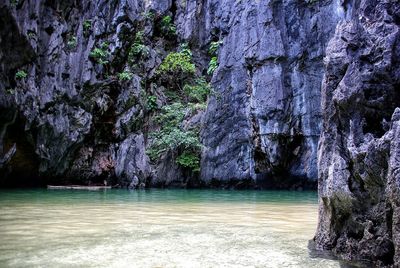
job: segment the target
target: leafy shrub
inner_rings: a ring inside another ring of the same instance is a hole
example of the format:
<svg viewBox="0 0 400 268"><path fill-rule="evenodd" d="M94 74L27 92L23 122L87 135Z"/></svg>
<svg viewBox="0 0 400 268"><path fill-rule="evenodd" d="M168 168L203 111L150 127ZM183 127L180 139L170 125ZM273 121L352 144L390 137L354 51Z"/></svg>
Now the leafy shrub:
<svg viewBox="0 0 400 268"><path fill-rule="evenodd" d="M157 116L156 121L161 124L161 129L157 132L151 133L153 141L148 151L148 154L152 161L158 160L161 156L169 151L183 157L176 159L177 163L185 167L192 168L194 171L193 157L189 160L189 152L199 154L201 146L198 135L198 131L194 130L185 130L182 126L182 122L189 111L182 103L177 102L162 108L161 114Z"/></svg>
<svg viewBox="0 0 400 268"><path fill-rule="evenodd" d="M136 56L147 56L149 52L149 48L146 46L142 44L133 44L130 49L129 52L128 58L130 61L131 62L133 61L133 57Z"/></svg>
<svg viewBox="0 0 400 268"><path fill-rule="evenodd" d="M176 27L173 23L171 16L167 16L163 17L160 23L160 29L164 36L175 36L176 34Z"/></svg>
<svg viewBox="0 0 400 268"><path fill-rule="evenodd" d="M191 58L192 58L192 53L190 49L188 44L186 43L182 43L179 47L179 52L183 54L185 54Z"/></svg>
<svg viewBox="0 0 400 268"><path fill-rule="evenodd" d="M222 44L222 41L218 41L214 42L211 42L208 53L212 56L215 56L219 53L217 53L221 44Z"/></svg>
<svg viewBox="0 0 400 268"><path fill-rule="evenodd" d="M178 77L181 78L187 75L193 75L195 72L195 66L192 62L192 58L188 51L183 51L181 52L173 52L167 55L167 56L163 61L159 67L157 71L158 74L163 75L168 75L168 74L180 76Z"/></svg>
<svg viewBox="0 0 400 268"><path fill-rule="evenodd" d="M199 103L189 103L188 106L192 112L195 112L199 110L204 110L208 107L207 106L206 102L203 102Z"/></svg>
<svg viewBox="0 0 400 268"><path fill-rule="evenodd" d="M216 56L212 57L209 63L208 70L207 68L207 73L208 75L212 75L214 72L218 67L218 60Z"/></svg>
<svg viewBox="0 0 400 268"><path fill-rule="evenodd" d="M157 101L157 97L153 95L151 95L147 97L147 103L146 107L148 111L153 111L157 109L158 107Z"/></svg>
<svg viewBox="0 0 400 268"><path fill-rule="evenodd" d="M215 42L211 42L209 49L209 55L211 55L211 59L208 66L207 73L208 75L212 75L214 72L218 67L218 56L217 58L219 48L222 43L222 41L217 41Z"/></svg>
<svg viewBox="0 0 400 268"><path fill-rule="evenodd" d="M85 20L83 23L83 30L85 35L89 34L89 33L91 30L92 25L92 21L90 20Z"/></svg>
<svg viewBox="0 0 400 268"><path fill-rule="evenodd" d="M199 78L195 80L195 84L193 85L186 84L183 89L183 90L187 96L188 96L190 101L201 102L207 101L206 100L208 95L211 91L211 89L210 85L206 82L204 78Z"/></svg>
<svg viewBox="0 0 400 268"><path fill-rule="evenodd" d="M142 43L144 43L144 38L143 33L144 32L140 31L136 33L134 42L131 46L129 50L128 57L128 61L131 63L129 64L133 64L135 61L134 62L135 57L144 56L144 57L148 56L150 49Z"/></svg>
<svg viewBox="0 0 400 268"><path fill-rule="evenodd" d="M99 46L101 47L97 47L90 52L89 56L93 58L96 62L102 65L104 65L108 63L108 58L110 54L108 50L109 49L109 45L108 42L104 42Z"/></svg>
<svg viewBox="0 0 400 268"><path fill-rule="evenodd" d="M127 81L131 80L133 76L131 72L123 71L125 72L119 73L118 74L118 79L121 81Z"/></svg>
<svg viewBox="0 0 400 268"><path fill-rule="evenodd" d="M200 159L199 154L198 152L194 152L188 151L183 153L177 157L176 162L178 164L182 166L190 169L196 172L200 171Z"/></svg>
<svg viewBox="0 0 400 268"><path fill-rule="evenodd" d="M168 101L173 102L177 102L181 101L181 97L178 93L178 92L171 90L166 90L165 93L166 98L167 96Z"/></svg>
<svg viewBox="0 0 400 268"><path fill-rule="evenodd" d="M23 70L18 70L16 74L15 75L15 79L19 80L23 79L27 77L27 73Z"/></svg>
<svg viewBox="0 0 400 268"><path fill-rule="evenodd" d="M162 114L158 115L156 119L158 123L161 123L164 129L168 129L173 128L180 125L184 118L186 113L184 104L183 104L179 102L175 102L162 108Z"/></svg>
<svg viewBox="0 0 400 268"><path fill-rule="evenodd" d="M144 38L143 31L138 31L135 35L135 42L138 43L142 43L144 42Z"/></svg>
<svg viewBox="0 0 400 268"><path fill-rule="evenodd" d="M189 150L199 150L201 147L197 133L193 131L184 131L179 128L175 128L167 130L152 133L153 142L148 150L148 154L151 160L154 161L160 158L164 154L169 151L174 152Z"/></svg>

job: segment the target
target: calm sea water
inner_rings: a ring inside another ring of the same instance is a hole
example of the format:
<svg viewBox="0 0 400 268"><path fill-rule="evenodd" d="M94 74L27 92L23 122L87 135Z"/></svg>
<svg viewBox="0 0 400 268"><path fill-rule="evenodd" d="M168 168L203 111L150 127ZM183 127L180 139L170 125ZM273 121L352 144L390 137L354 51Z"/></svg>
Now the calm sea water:
<svg viewBox="0 0 400 268"><path fill-rule="evenodd" d="M308 240L313 237L317 222L317 194L312 192L244 191L181 190L159 190L137 191L114 190L100 191L44 190L1 190L0 195L0 267L280 267L340 267L337 261L309 257L307 246Z"/></svg>

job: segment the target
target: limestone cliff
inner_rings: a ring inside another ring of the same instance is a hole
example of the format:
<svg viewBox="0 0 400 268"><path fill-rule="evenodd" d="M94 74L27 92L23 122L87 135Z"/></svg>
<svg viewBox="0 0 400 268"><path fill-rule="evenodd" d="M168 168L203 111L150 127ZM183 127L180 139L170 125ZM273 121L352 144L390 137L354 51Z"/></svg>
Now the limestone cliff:
<svg viewBox="0 0 400 268"><path fill-rule="evenodd" d="M219 33L223 43L220 53L219 66L213 78L213 86L218 95L210 99L204 123L203 134L204 147L201 172L202 180L226 183L230 181L245 180L270 187L292 188L297 184L293 181L284 181L288 178L304 179L308 181L316 180L317 176L316 162L318 141L321 129L320 90L322 77L324 72L322 60L326 44L333 33L337 23L344 16L344 7L337 1L278 1L263 0L257 1L221 1L210 3L208 9L214 17L205 21L213 21L213 32Z"/></svg>
<svg viewBox="0 0 400 268"><path fill-rule="evenodd" d="M199 186L212 184L239 187L259 186L263 187L294 188L316 185L317 171L316 167L317 143L321 128L320 86L324 70L322 62L326 45L338 21L343 18L345 8L337 1L222 1L218 0L202 1L43 1L3 1L1 5L1 99L3 132L1 154L8 155L7 165L2 163L4 178L37 177L56 182L78 180L102 182L104 178L114 183L127 184L134 175L151 185L188 185ZM168 104L167 87L157 80L156 70L169 52L178 50L180 45L187 43L192 51L198 73L204 73L210 58L208 51L210 42L220 43L217 70L210 76L213 94L210 95L206 112L192 114L201 133L202 149L201 172L188 172L165 155L156 163L149 161L146 152L152 141L148 134L158 129L153 120L155 113L147 109L147 97L155 95L158 108ZM135 58L136 63L129 62L129 49L139 31L143 36L143 42L146 47L146 56ZM177 36L163 36L159 26L165 16L172 17ZM133 75L129 81L121 81L117 76L128 68ZM93 52L103 52L106 64L101 64ZM13 118L15 111L17 115L14 125L6 127ZM16 77L17 73L22 70L26 77Z"/></svg>
<svg viewBox="0 0 400 268"><path fill-rule="evenodd" d="M62 183L66 182L101 183L105 179L114 184L125 185L135 176L148 183L159 176L164 181L183 178L179 171L170 178L156 172L159 163L151 165L146 153L149 132L157 129L152 122L153 113L146 107L149 96L156 96L154 105L161 107L167 103L162 87L158 87L153 81L156 69L168 52L178 48L180 41L176 35L164 37L160 30L160 22L163 17L172 17L175 11L171 1L0 1L1 61L0 91L2 132L0 154L8 157L1 163L3 184L18 184L17 180L27 178L22 183L30 183L37 178L43 178L46 182ZM142 36L139 44L145 51L145 55L129 54L138 33ZM10 125L16 112L15 123Z"/></svg>
<svg viewBox="0 0 400 268"><path fill-rule="evenodd" d="M342 258L363 261L371 261L377 265L389 265L400 266L400 202L399 150L400 88L400 3L396 1L363 1L352 2L352 9L347 10L349 19L339 22L334 36L327 48L325 62L325 73L322 90L323 128L318 151L320 211L319 225L315 240L318 249L329 249Z"/></svg>
<svg viewBox="0 0 400 268"><path fill-rule="evenodd" d="M318 177L320 200L320 219L315 241L317 249L330 250L342 258L372 261L376 264L400 266L400 181L399 176L400 86L400 3L395 0L270 0L248 1L220 0L126 0L114 1L0 0L0 185L60 183L111 183L125 187L130 185L194 187L211 186L244 188L255 187L296 189L315 186ZM194 88L207 91L207 100L199 93L189 95ZM175 63L168 65L167 59L179 61L177 73Z"/></svg>

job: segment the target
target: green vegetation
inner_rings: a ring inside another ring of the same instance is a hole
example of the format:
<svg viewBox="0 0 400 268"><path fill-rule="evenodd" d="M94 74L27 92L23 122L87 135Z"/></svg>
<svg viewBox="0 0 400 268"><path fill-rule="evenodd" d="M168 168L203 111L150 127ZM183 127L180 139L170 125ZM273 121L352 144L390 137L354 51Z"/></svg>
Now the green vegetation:
<svg viewBox="0 0 400 268"><path fill-rule="evenodd" d="M135 62L135 57L138 57L142 56L144 57L148 56L148 55L150 51L148 47L144 45L144 38L143 33L144 32L140 31L136 33L134 42L130 48L128 54L128 60L130 64L134 64Z"/></svg>
<svg viewBox="0 0 400 268"><path fill-rule="evenodd" d="M19 0L10 0L10 5L14 7L18 5L19 4Z"/></svg>
<svg viewBox="0 0 400 268"><path fill-rule="evenodd" d="M190 108L192 112L195 112L199 110L205 110L207 108L207 104L206 102L202 102L200 103L188 103L188 107Z"/></svg>
<svg viewBox="0 0 400 268"><path fill-rule="evenodd" d="M153 12L149 11L150 12L143 12L142 15L144 19L150 20L154 20L155 14Z"/></svg>
<svg viewBox="0 0 400 268"><path fill-rule="evenodd" d="M209 51L208 51L211 57L211 59L208 66L207 73L209 75L213 75L214 71L218 68L218 52L219 48L222 43L222 41L217 41L215 42L211 42L209 49Z"/></svg>
<svg viewBox="0 0 400 268"><path fill-rule="evenodd" d="M83 30L85 35L88 35L90 33L92 25L92 21L90 20L85 20L83 23Z"/></svg>
<svg viewBox="0 0 400 268"><path fill-rule="evenodd" d="M132 79L133 75L132 73L127 71L123 71L122 73L118 73L117 75L119 80L122 81L128 81Z"/></svg>
<svg viewBox="0 0 400 268"><path fill-rule="evenodd" d="M155 118L160 127L159 131L150 134L152 142L148 151L148 154L152 161L159 159L164 155L168 153L174 159L177 164L183 168L197 173L200 169L200 160L201 146L198 128L184 123L192 116L205 109L207 98L211 91L211 87L204 77L196 77L196 67L192 60L192 53L187 44L182 44L177 52L172 52L167 55L156 71L160 83L167 89L165 93L170 104L163 107ZM156 103L156 98L150 100ZM148 107L150 102L148 98Z"/></svg>
<svg viewBox="0 0 400 268"><path fill-rule="evenodd" d="M218 61L216 56L214 57L212 57L209 63L208 69L207 70L207 74L209 75L213 75L214 71L218 68Z"/></svg>
<svg viewBox="0 0 400 268"><path fill-rule="evenodd" d="M199 102L201 103L206 101L208 96L211 91L211 87L210 87L209 83L206 82L204 78L198 78L193 85L187 84L185 85L183 89L184 93L188 96L189 100L190 101Z"/></svg>
<svg viewBox="0 0 400 268"><path fill-rule="evenodd" d="M156 74L160 80L164 85L170 91L176 92L183 95L183 88L184 84L190 83L193 79L195 75L196 70L196 66L192 62L192 54L185 44L181 47L179 52L171 52L166 56L161 64L156 71Z"/></svg>
<svg viewBox="0 0 400 268"><path fill-rule="evenodd" d="M27 73L23 70L18 70L16 74L15 75L15 79L19 80L23 79L27 77Z"/></svg>
<svg viewBox="0 0 400 268"><path fill-rule="evenodd" d="M167 56L159 67L157 71L158 75L172 75L179 79L188 76L195 74L195 66L192 62L192 58L190 50L186 50L179 52L172 52L169 54Z"/></svg>
<svg viewBox="0 0 400 268"><path fill-rule="evenodd" d="M74 35L73 37L70 37L67 43L68 48L72 49L76 47L77 45L77 39Z"/></svg>
<svg viewBox="0 0 400 268"><path fill-rule="evenodd" d="M90 52L89 56L95 60L95 61L101 65L104 65L108 63L108 58L110 54L108 50L109 49L109 45L108 42L104 42L99 46L101 47L97 47Z"/></svg>
<svg viewBox="0 0 400 268"><path fill-rule="evenodd" d="M218 53L219 48L222 43L222 41L217 41L215 42L211 42L208 52L211 56L216 56Z"/></svg>
<svg viewBox="0 0 400 268"><path fill-rule="evenodd" d="M182 92L180 92L172 91L176 89L174 88L173 90L166 90L165 94L168 99L169 102L178 102L182 101L182 96L179 94L177 94Z"/></svg>
<svg viewBox="0 0 400 268"><path fill-rule="evenodd" d="M147 96L147 103L146 107L148 111L153 111L157 110L158 106L157 101L157 97L153 95L149 95L151 96Z"/></svg>
<svg viewBox="0 0 400 268"><path fill-rule="evenodd" d="M170 152L174 155L177 155L176 160L177 163L194 171L198 171L199 167L199 158L201 146L198 135L198 131L194 129L185 130L181 123L191 110L179 101L170 105L163 107L162 112L156 119L161 126L160 131L152 133L153 142L148 151L148 155L153 161L160 158L165 153ZM195 162L196 157L198 158L197 166Z"/></svg>
<svg viewBox="0 0 400 268"><path fill-rule="evenodd" d="M199 172L200 170L200 159L199 154L198 152L194 152L190 151L188 152L184 152L176 158L176 163L182 166L190 169L196 172Z"/></svg>
<svg viewBox="0 0 400 268"><path fill-rule="evenodd" d="M176 27L173 23L171 16L167 16L163 17L160 23L160 29L164 36L168 37L169 36L175 36L176 34Z"/></svg>

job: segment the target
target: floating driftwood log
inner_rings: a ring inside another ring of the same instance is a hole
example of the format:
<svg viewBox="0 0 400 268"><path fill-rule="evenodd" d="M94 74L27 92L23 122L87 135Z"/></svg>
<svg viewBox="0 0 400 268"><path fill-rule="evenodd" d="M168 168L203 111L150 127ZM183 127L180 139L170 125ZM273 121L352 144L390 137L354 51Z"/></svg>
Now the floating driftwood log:
<svg viewBox="0 0 400 268"><path fill-rule="evenodd" d="M110 189L113 187L109 186L92 186L76 185L54 186L56 185L47 185L47 189L60 189L81 190L97 190Z"/></svg>

